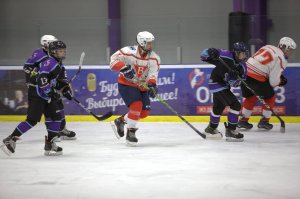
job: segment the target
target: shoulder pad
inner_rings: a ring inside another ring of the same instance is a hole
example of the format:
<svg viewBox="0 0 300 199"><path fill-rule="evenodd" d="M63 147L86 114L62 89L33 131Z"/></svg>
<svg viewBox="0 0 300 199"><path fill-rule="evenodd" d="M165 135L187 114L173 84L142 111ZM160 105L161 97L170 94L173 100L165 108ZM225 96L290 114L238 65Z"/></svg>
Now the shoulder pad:
<svg viewBox="0 0 300 199"><path fill-rule="evenodd" d="M58 61L52 57L49 57L49 58L42 62L41 61L40 67L41 67L40 71L49 72L51 71L58 65Z"/></svg>
<svg viewBox="0 0 300 199"><path fill-rule="evenodd" d="M126 46L128 47L124 47L120 50L124 53L127 54L135 54L135 53L137 49L135 46Z"/></svg>

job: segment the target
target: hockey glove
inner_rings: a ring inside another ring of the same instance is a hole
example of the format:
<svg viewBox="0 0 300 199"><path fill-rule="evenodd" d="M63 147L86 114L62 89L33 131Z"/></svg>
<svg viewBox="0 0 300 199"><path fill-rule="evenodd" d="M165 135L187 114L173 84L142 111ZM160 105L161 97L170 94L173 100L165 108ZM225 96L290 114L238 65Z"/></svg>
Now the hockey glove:
<svg viewBox="0 0 300 199"><path fill-rule="evenodd" d="M59 100L61 96L60 96L59 92L58 94L56 90L52 88L49 94L47 95L51 98L48 100L48 103Z"/></svg>
<svg viewBox="0 0 300 199"><path fill-rule="evenodd" d="M133 79L135 76L135 72L134 68L130 65L126 65L125 67L120 70L120 71L124 76L126 79Z"/></svg>
<svg viewBox="0 0 300 199"><path fill-rule="evenodd" d="M68 86L66 86L62 91L62 95L69 100L72 100L73 96L72 95L72 91L70 87Z"/></svg>
<svg viewBox="0 0 300 199"><path fill-rule="evenodd" d="M148 93L151 98L155 98L157 93L158 93L158 88L156 84L155 83L151 83L147 86L149 87Z"/></svg>
<svg viewBox="0 0 300 199"><path fill-rule="evenodd" d="M286 79L282 74L280 77L280 81L279 86L281 87L286 85L288 80L287 81L287 77Z"/></svg>
<svg viewBox="0 0 300 199"><path fill-rule="evenodd" d="M213 48L209 48L208 50L208 54L211 59L217 59L220 55L219 51L217 49Z"/></svg>
<svg viewBox="0 0 300 199"><path fill-rule="evenodd" d="M202 61L208 61L213 59L217 59L218 58L220 54L218 50L214 48L208 48L210 49L206 49L202 51L200 57Z"/></svg>

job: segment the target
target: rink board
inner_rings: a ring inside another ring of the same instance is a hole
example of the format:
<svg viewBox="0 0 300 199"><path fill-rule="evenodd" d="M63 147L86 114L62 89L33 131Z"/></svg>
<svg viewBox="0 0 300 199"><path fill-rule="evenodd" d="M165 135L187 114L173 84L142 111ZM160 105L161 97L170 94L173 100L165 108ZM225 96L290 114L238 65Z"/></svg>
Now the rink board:
<svg viewBox="0 0 300 199"><path fill-rule="evenodd" d="M163 99L180 114L186 116L191 122L207 122L209 119L208 115L211 111L212 103L212 96L209 92L208 85L208 80L214 65L199 65L162 65L160 70L158 82L159 88L159 95ZM113 109L115 115L120 115L126 113L127 109L117 89L117 81L118 73L110 70L107 66L88 65L83 67L79 75L72 83L72 87L75 97L93 112L98 115L102 115ZM24 80L24 74L22 70L22 66L0 66L0 83L1 87L0 102L0 121L19 121L26 112L25 108L16 110L18 103L14 100L16 91L23 92L25 102L27 89ZM289 64L284 73L288 80L288 84L284 87L276 87L276 103L274 111L282 116L292 116L285 118L286 122L299 122L300 110L300 62L293 64ZM153 99L151 105L151 113L152 117L146 118L145 121L181 121L167 107L157 100ZM93 121L95 120L76 104L68 100L64 100L65 108L65 112L69 121ZM78 68L77 66L66 66L67 72L69 77L75 74ZM241 93L239 88L232 90L239 100L242 101ZM254 115L260 115L262 110L258 103L254 110ZM253 117L254 122L258 121L258 117ZM274 116L273 121L278 121ZM228 109L223 112L226 114Z"/></svg>

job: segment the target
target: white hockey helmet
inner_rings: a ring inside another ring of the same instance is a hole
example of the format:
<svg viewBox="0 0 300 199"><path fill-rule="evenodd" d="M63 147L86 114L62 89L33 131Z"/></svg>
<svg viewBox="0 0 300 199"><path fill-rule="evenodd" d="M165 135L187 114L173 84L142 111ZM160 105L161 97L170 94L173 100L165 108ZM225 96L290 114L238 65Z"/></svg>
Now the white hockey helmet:
<svg viewBox="0 0 300 199"><path fill-rule="evenodd" d="M143 32L139 32L137 35L137 43L143 48L145 48L148 42L152 42L156 39L155 38L152 33L151 33L147 31L141 31Z"/></svg>
<svg viewBox="0 0 300 199"><path fill-rule="evenodd" d="M58 40L55 36L51 35L43 35L41 38L40 43L44 48L48 48L50 43L54 41L57 41Z"/></svg>
<svg viewBox="0 0 300 199"><path fill-rule="evenodd" d="M297 46L295 42L292 38L288 37L282 37L279 42L278 47L287 49L291 49L295 50Z"/></svg>

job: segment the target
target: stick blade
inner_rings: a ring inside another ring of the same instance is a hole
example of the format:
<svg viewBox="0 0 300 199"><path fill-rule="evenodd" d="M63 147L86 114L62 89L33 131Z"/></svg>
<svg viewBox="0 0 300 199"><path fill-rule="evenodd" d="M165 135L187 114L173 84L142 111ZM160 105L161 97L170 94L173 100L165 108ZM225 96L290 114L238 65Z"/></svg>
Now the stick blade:
<svg viewBox="0 0 300 199"><path fill-rule="evenodd" d="M112 110L111 112L110 110L109 112L99 117L97 117L98 121L102 121L107 119L111 117L113 114Z"/></svg>
<svg viewBox="0 0 300 199"><path fill-rule="evenodd" d="M280 120L280 131L281 133L285 133L285 123L281 118Z"/></svg>
<svg viewBox="0 0 300 199"><path fill-rule="evenodd" d="M79 66L82 66L85 55L85 52L82 52L80 58Z"/></svg>

